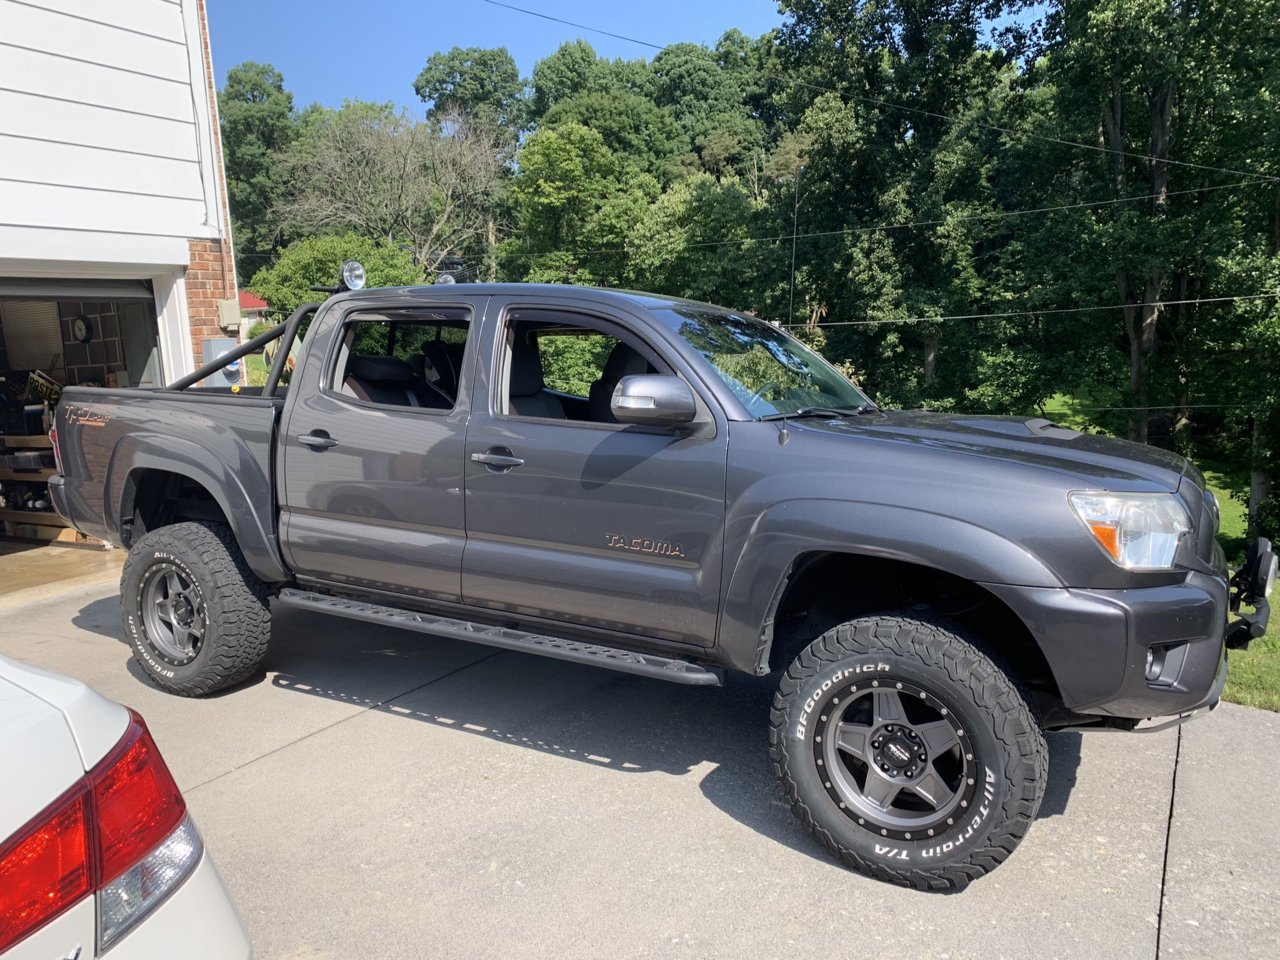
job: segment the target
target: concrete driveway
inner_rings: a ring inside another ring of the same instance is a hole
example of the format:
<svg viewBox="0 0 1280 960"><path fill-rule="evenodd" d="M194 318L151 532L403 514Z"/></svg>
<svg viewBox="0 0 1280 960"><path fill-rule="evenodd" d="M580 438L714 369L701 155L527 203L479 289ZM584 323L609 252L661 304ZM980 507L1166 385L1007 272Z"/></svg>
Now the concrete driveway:
<svg viewBox="0 0 1280 960"><path fill-rule="evenodd" d="M779 799L765 753L768 683L739 680L720 690L682 687L569 664L279 609L266 677L213 699L189 700L163 695L142 679L121 636L114 586L107 583L33 601L25 594L0 603L0 653L75 676L145 714L244 917L259 958L568 958L631 957L1140 958L1280 956L1276 824L1280 819L1280 716L1228 705L1179 731L1142 736L1052 734L1051 781L1039 821L1016 855L994 874L958 896L922 894L881 885L841 869L808 840Z"/></svg>

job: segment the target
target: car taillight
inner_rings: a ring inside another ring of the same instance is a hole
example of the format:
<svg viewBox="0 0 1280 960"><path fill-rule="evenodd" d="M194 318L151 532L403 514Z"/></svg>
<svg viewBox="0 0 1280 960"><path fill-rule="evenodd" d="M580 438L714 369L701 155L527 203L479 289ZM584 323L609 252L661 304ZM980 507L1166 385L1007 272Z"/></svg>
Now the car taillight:
<svg viewBox="0 0 1280 960"><path fill-rule="evenodd" d="M62 474L63 470L62 463L57 441L57 428L55 426L50 429L49 438L54 457L57 473Z"/></svg>
<svg viewBox="0 0 1280 960"><path fill-rule="evenodd" d="M199 860L203 849L197 832L186 816L185 802L140 716L130 710L130 724L120 743L73 788L21 830L0 851L0 952L34 932L92 892L97 894L98 949L101 953L172 892Z"/></svg>
<svg viewBox="0 0 1280 960"><path fill-rule="evenodd" d="M185 814L185 802L141 718L134 714L131 729L113 751L89 776L92 787L99 846L98 883L111 882L137 862L178 826Z"/></svg>
<svg viewBox="0 0 1280 960"><path fill-rule="evenodd" d="M0 953L59 915L92 891L92 883L87 840L88 794L82 781L0 848Z"/></svg>

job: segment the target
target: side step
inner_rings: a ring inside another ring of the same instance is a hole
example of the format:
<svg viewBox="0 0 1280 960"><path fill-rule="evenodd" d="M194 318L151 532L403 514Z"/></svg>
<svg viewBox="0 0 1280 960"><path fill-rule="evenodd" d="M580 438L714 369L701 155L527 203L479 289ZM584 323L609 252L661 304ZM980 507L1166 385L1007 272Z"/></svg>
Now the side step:
<svg viewBox="0 0 1280 960"><path fill-rule="evenodd" d="M512 628L488 625L289 588L277 595L279 602L291 607L493 646L504 649L541 655L689 685L719 685L722 681L718 674L693 663L652 654L645 654L528 632Z"/></svg>

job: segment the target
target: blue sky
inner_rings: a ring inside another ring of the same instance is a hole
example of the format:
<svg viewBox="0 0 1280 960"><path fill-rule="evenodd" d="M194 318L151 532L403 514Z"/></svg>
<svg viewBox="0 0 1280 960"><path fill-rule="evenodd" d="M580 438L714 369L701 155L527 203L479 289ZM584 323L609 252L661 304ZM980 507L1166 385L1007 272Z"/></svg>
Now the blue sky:
<svg viewBox="0 0 1280 960"><path fill-rule="evenodd" d="M432 52L457 46L508 47L526 77L537 60L554 51L562 42L582 36L606 57L650 57L653 50L486 4L480 0L364 0L209 0L208 14L213 56L220 87L229 68L247 59L270 63L282 72L299 108L313 101L336 107L346 98L393 102L421 108L412 90L412 82ZM641 0L619 4L585 0L509 0L517 5L660 44L689 41L711 44L731 26L755 37L782 22L775 0Z"/></svg>

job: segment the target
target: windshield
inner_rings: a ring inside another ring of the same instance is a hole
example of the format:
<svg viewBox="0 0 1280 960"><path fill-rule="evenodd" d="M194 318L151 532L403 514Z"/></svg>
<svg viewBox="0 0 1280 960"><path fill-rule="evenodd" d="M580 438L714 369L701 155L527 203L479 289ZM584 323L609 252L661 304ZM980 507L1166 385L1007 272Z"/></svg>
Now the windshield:
<svg viewBox="0 0 1280 960"><path fill-rule="evenodd" d="M802 343L771 324L754 317L693 307L678 307L654 311L665 315L673 329L698 353L703 357L749 412L757 418L780 413L787 414L813 407L854 410L870 402L865 395L823 358Z"/></svg>

